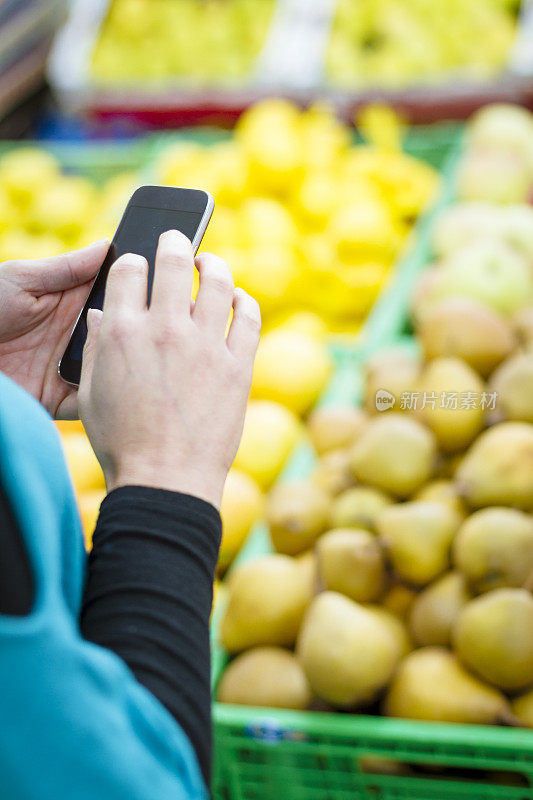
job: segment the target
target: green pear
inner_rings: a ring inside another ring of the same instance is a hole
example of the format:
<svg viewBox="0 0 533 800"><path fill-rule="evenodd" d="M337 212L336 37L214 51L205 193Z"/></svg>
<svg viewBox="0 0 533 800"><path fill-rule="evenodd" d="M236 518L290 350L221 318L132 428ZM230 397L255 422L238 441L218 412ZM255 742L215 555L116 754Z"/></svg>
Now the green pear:
<svg viewBox="0 0 533 800"><path fill-rule="evenodd" d="M364 486L356 486L341 493L333 502L331 506L329 521L332 528L363 528L372 532L375 528L375 522L378 515L381 511L393 502L391 498L380 490Z"/></svg>
<svg viewBox="0 0 533 800"><path fill-rule="evenodd" d="M533 599L527 590L515 588L501 588L477 597L465 606L459 615L454 628L453 639L455 650L464 663L481 678L505 690L518 690L526 688L533 683Z"/></svg>
<svg viewBox="0 0 533 800"><path fill-rule="evenodd" d="M380 513L376 523L378 534L384 543L391 563L395 571L403 580L421 587L433 580L449 568L450 560L450 550L453 539L461 520L449 507L437 502L414 501L390 506Z"/></svg>
<svg viewBox="0 0 533 800"><path fill-rule="evenodd" d="M227 582L227 603L222 617L220 629L221 641L226 650L233 653L258 645L269 645L292 646L294 642L307 605L311 598L311 588L308 574L295 559L285 555L273 554L259 557L235 567Z"/></svg>
<svg viewBox="0 0 533 800"><path fill-rule="evenodd" d="M319 697L337 707L352 708L369 702L388 684L397 665L399 652L398 643L388 624L372 611L342 595L335 592L325 592L314 598L306 613L297 640L296 653L314 693Z"/></svg>
<svg viewBox="0 0 533 800"><path fill-rule="evenodd" d="M430 398L430 402L421 405L417 413L422 421L434 432L440 449L446 453L455 452L463 449L470 444L484 426L484 412L480 402L463 406L460 398L469 392L472 397L480 398L485 387L479 376L467 363L457 358L449 357L439 357L429 362L425 367L417 385L417 390L422 398Z"/></svg>
<svg viewBox="0 0 533 800"><path fill-rule="evenodd" d="M497 419L515 420L533 423L533 350L525 353L517 353L505 361L494 373L489 384L489 392L496 394L496 405L493 416Z"/></svg>
<svg viewBox="0 0 533 800"><path fill-rule="evenodd" d="M217 696L220 702L243 705L295 709L306 709L311 701L311 693L305 674L293 653L278 647L265 646L253 648L239 655L228 665L219 682Z"/></svg>
<svg viewBox="0 0 533 800"><path fill-rule="evenodd" d="M449 572L424 589L417 597L412 606L409 618L409 630L414 641L417 646L439 645L446 646L450 644L452 628L462 608L473 597L468 589L464 576L458 572Z"/></svg>
<svg viewBox="0 0 533 800"><path fill-rule="evenodd" d="M366 423L366 416L362 410L353 406L327 406L318 408L309 416L308 429L312 444L318 455L351 445Z"/></svg>
<svg viewBox="0 0 533 800"><path fill-rule="evenodd" d="M405 657L413 648L413 642L405 624L399 617L381 605L373 604L365 604L366 608L376 614L387 626L397 645L399 659Z"/></svg>
<svg viewBox="0 0 533 800"><path fill-rule="evenodd" d="M476 592L483 592L502 587L522 587L533 571L533 517L519 510L503 507L490 507L476 512L463 522L454 541L453 552L453 560L456 567L463 573Z"/></svg>
<svg viewBox="0 0 533 800"><path fill-rule="evenodd" d="M381 390L385 390L395 397L394 406L389 410L400 411L400 400L403 393L413 391L417 379L420 373L420 358L397 348L392 348L380 352L365 364L365 386L364 390L365 408L368 414L375 415L378 411L376 404L376 394Z"/></svg>
<svg viewBox="0 0 533 800"><path fill-rule="evenodd" d="M426 647L411 653L400 663L387 693L384 704L384 711L389 716L432 721L479 724L496 724L506 719L509 715L509 708L506 699L500 692L485 684L467 671L450 651L441 647Z"/></svg>
<svg viewBox="0 0 533 800"><path fill-rule="evenodd" d="M352 466L356 479L399 497L407 497L423 485L431 476L435 465L436 453L436 441L433 433L416 420L405 415L394 413L388 413L371 420L361 434L353 449Z"/></svg>
<svg viewBox="0 0 533 800"><path fill-rule="evenodd" d="M512 506L526 510L533 509L533 425L525 422L503 422L483 432L467 451L456 473L456 483L461 494L472 508L494 505Z"/></svg>
<svg viewBox="0 0 533 800"><path fill-rule="evenodd" d="M292 555L298 554L309 548L326 528L328 523L330 500L330 495L325 491L309 480L293 480L278 484L270 493L268 497L265 512L266 521L269 525L271 540L277 552Z"/></svg>
<svg viewBox="0 0 533 800"><path fill-rule="evenodd" d="M325 533L317 543L316 550L320 576L326 589L338 592L358 602L367 602L377 599L382 592L385 578L385 567L382 546L376 537L367 530L360 529L338 528Z"/></svg>
<svg viewBox="0 0 533 800"><path fill-rule="evenodd" d="M508 321L491 308L473 299L465 297L453 297L439 302L429 309L420 321L417 331L425 356L429 359L445 356L452 356L462 359L481 375L486 377L513 351L518 341Z"/></svg>

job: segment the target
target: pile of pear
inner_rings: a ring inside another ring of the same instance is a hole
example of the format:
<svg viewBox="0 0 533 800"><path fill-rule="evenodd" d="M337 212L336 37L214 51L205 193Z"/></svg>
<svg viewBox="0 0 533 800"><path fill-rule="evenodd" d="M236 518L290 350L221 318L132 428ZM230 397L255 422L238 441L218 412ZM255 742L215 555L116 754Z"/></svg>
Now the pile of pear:
<svg viewBox="0 0 533 800"><path fill-rule="evenodd" d="M222 613L218 636L230 659L217 687L220 702L297 709L338 710L440 722L533 726L533 328L533 305L507 317L477 300L464 298L444 299L415 320L415 346L380 351L367 361L362 407L324 407L314 411L307 424L317 459L310 477L277 484L267 498L267 516L273 552L237 565L228 577L227 605ZM477 397L477 403L439 408L442 392ZM434 392L438 403L410 409L400 398ZM397 398L388 411L376 410L376 393L384 389ZM482 407L481 394L497 394L495 407Z"/></svg>

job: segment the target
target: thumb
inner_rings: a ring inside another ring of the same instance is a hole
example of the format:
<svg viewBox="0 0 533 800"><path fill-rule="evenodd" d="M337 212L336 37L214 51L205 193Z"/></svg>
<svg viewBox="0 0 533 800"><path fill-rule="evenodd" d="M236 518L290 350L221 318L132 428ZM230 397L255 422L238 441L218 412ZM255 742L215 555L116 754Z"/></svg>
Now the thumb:
<svg viewBox="0 0 533 800"><path fill-rule="evenodd" d="M32 261L25 262L25 289L30 291L36 296L68 290L84 284L93 279L101 266L109 248L109 239L102 239L91 244L84 248L59 255Z"/></svg>
<svg viewBox="0 0 533 800"><path fill-rule="evenodd" d="M91 383L93 370L96 357L98 336L103 315L102 311L98 309L89 309L87 315L87 338L84 346L82 360L82 369L80 383L80 392L83 392L83 386L89 387Z"/></svg>

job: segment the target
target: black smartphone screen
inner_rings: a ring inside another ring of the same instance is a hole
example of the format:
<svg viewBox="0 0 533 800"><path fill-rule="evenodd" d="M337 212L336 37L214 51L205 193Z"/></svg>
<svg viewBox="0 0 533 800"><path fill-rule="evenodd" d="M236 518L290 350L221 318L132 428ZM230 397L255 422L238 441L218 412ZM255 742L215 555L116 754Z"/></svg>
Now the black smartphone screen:
<svg viewBox="0 0 533 800"><path fill-rule="evenodd" d="M159 236L167 230L176 229L182 232L192 241L196 234L204 215L204 211L158 208L141 205L130 204L127 208L113 239L106 257L96 279L61 362L60 371L63 378L72 383L78 383L81 372L82 356L87 334L86 316L89 308L103 309L106 282L110 268L119 256L129 252L141 255L147 259L149 267L147 300L149 304L153 280L155 257Z"/></svg>

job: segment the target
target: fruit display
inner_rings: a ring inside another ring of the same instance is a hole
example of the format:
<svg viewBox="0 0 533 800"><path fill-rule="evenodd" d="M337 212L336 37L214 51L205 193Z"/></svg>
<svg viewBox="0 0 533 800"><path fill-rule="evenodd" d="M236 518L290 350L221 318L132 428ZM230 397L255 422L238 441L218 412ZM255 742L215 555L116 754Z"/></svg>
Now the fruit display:
<svg viewBox="0 0 533 800"><path fill-rule="evenodd" d="M138 184L138 176L129 172L120 172L101 184L79 174L70 174L63 170L58 159L45 149L33 145L14 148L0 155L0 261L21 258L31 259L55 255L84 245L103 237L112 235L129 197Z"/></svg>
<svg viewBox="0 0 533 800"><path fill-rule="evenodd" d="M257 58L266 38L275 4L274 0L182 0L171 2L167 0L112 0L92 53L91 70L93 79L99 83L124 85L139 82L162 82L179 79L199 83L227 83L250 78Z"/></svg>
<svg viewBox="0 0 533 800"><path fill-rule="evenodd" d="M532 403L533 213L527 202L533 184L531 114L496 105L481 112L472 121L455 178L457 199L433 221L432 262L422 274L411 307L413 337L369 350L363 363L363 394L359 408L351 401L317 407L308 418L307 433L316 455L312 471L278 484L267 494L265 511L273 554L252 556L231 570L219 631L220 643L231 659L220 680L218 697L223 703L369 713L422 721L527 726L533 723L533 425ZM528 179L504 194L472 197L464 177L477 158L501 160L511 151ZM261 651L275 647L280 667L274 693L264 690L268 662ZM298 685L292 705L287 694L291 685Z"/></svg>
<svg viewBox="0 0 533 800"><path fill-rule="evenodd" d="M431 0L365 0L355 3L350 0L338 0L337 8L326 61L327 75L333 83L345 86L374 86L401 87L412 84L437 83L454 79L459 75L464 79L483 79L499 73L505 69L516 32L516 19L520 4L519 0L450 0L446 3L436 3ZM483 47L472 47L472 42L483 40Z"/></svg>

